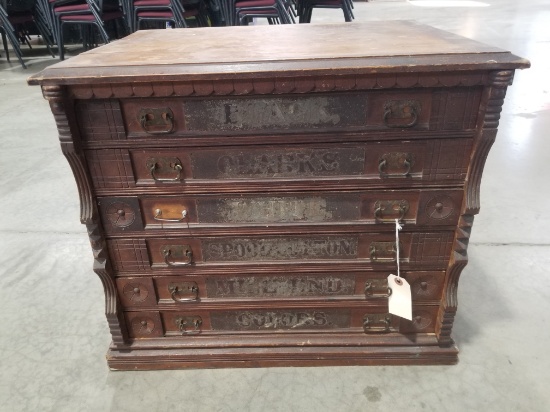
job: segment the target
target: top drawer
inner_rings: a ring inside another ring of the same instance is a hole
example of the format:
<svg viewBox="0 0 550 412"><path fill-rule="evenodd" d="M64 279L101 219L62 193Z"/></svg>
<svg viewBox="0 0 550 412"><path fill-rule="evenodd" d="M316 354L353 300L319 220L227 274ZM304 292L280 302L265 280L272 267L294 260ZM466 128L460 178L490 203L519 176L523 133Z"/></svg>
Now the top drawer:
<svg viewBox="0 0 550 412"><path fill-rule="evenodd" d="M327 94L241 97L130 99L112 100L77 100L75 107L82 138L88 141L100 141L123 140L129 138L147 138L152 139L187 136L232 135L345 131L384 131L407 130L415 131L470 130L476 127L481 91L481 87L462 87L450 89L420 89Z"/></svg>

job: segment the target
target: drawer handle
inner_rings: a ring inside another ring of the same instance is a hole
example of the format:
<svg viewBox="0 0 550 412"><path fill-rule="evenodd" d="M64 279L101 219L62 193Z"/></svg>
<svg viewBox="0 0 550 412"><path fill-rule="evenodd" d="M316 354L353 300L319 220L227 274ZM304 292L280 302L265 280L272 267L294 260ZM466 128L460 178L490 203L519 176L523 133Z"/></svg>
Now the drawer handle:
<svg viewBox="0 0 550 412"><path fill-rule="evenodd" d="M177 176L174 178L160 178L155 175L155 172L158 167L156 162L152 162L149 168L150 174L153 179L154 180L158 182L174 182L181 181L182 173L183 168L181 164L177 163L178 164L174 164L172 168L176 171L177 171Z"/></svg>
<svg viewBox="0 0 550 412"><path fill-rule="evenodd" d="M172 134L174 130L174 119L172 111L167 108L163 109L142 109L139 114L139 119L141 127L146 133L154 135ZM161 130L155 130L151 128L161 128Z"/></svg>
<svg viewBox="0 0 550 412"><path fill-rule="evenodd" d="M388 165L388 160L384 157L380 159L378 168L380 176L383 177L405 177L409 175L411 171L411 169L412 163L408 157L403 160L402 165L404 166L405 170L404 172L400 173L396 173L388 174L385 170Z"/></svg>
<svg viewBox="0 0 550 412"><path fill-rule="evenodd" d="M156 209L155 211L154 220L158 221L167 222L180 222L186 219L187 215L187 210L184 209L181 213L182 217L183 218L175 219L171 219L161 218L162 213L162 209Z"/></svg>
<svg viewBox="0 0 550 412"><path fill-rule="evenodd" d="M171 298L176 302L188 302L197 301L198 299L199 288L195 282L189 282L175 285L170 285L168 288L171 294ZM182 297L182 295L191 295L191 297Z"/></svg>
<svg viewBox="0 0 550 412"><path fill-rule="evenodd" d="M389 298L392 293L392 289L388 287L386 279L379 280L381 281L374 280L370 280L365 283L365 287L364 291L367 298ZM386 289L388 291L385 293L378 293L376 292L382 289L382 290Z"/></svg>
<svg viewBox="0 0 550 412"><path fill-rule="evenodd" d="M176 267L186 266L191 265L193 256L191 248L187 245L182 246L177 246L174 251L169 247L163 247L162 252L164 259L165 263L169 266ZM177 258L178 257L182 257L186 260L180 261L171 261L169 257L174 257L175 254Z"/></svg>
<svg viewBox="0 0 550 412"><path fill-rule="evenodd" d="M182 335L189 334L195 334L200 333L200 328L202 324L202 319L198 316L194 316L192 317L186 317L176 318L175 322L178 328Z"/></svg>
<svg viewBox="0 0 550 412"><path fill-rule="evenodd" d="M372 316L366 315L363 320L363 326L365 333L385 333L390 331L390 328L392 319L391 315L387 314L388 315L374 315Z"/></svg>
<svg viewBox="0 0 550 412"><path fill-rule="evenodd" d="M383 118L385 126L389 128L411 128L417 124L418 118L417 107L418 103L414 102L387 102L384 107L384 113ZM397 113L401 116L397 118L390 117L393 113ZM402 123L398 121L403 121L410 118L410 122Z"/></svg>
<svg viewBox="0 0 550 412"><path fill-rule="evenodd" d="M397 255L397 251L395 242L372 242L369 249L370 257L373 262L392 262L396 261ZM400 250L402 247L400 244ZM393 254L395 256L389 256Z"/></svg>
<svg viewBox="0 0 550 412"><path fill-rule="evenodd" d="M399 201L376 201L375 206L374 216L377 221L382 222L395 222L395 217L387 218L383 217L385 211L398 211L400 215L396 218L401 222L409 209L409 205L408 201L404 200Z"/></svg>

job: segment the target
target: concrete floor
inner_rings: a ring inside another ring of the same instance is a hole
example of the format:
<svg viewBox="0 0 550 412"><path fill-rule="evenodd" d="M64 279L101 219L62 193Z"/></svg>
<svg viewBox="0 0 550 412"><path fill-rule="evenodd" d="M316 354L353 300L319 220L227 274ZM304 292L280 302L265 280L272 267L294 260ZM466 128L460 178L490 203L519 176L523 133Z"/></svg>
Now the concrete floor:
<svg viewBox="0 0 550 412"><path fill-rule="evenodd" d="M15 62L7 63L3 52L0 60L0 304L2 322L0 328L0 411L8 411L286 411L435 411L550 411L550 358L548 354L550 315L550 237L548 207L550 185L547 179L550 144L547 134L550 127L550 3L546 0L498 0L483 8L446 8L418 7L404 1L355 3L356 21L412 19L509 50L532 61L532 69L517 73L503 110L499 134L488 160L482 184L482 210L475 223L469 250L470 262L462 275L459 296L460 305L452 335L461 350L459 365L442 367L342 367L241 369L138 372L110 372L103 357L111 340L103 314L102 285L91 269L91 253L84 227L79 224L76 187L70 170L60 151L53 119L38 87L26 87L25 78L55 61L42 50L24 50L29 69L25 71ZM313 22L343 20L338 10L314 11Z"/></svg>

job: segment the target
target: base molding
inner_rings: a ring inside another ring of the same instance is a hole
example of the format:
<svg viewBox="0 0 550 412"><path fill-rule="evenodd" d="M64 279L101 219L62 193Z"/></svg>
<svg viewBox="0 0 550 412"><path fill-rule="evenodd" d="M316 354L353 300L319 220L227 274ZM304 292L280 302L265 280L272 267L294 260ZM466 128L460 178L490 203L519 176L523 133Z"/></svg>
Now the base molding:
<svg viewBox="0 0 550 412"><path fill-rule="evenodd" d="M340 346L324 347L263 347L180 349L165 348L126 351L112 348L107 355L108 366L113 370L156 370L163 369L244 367L327 366L380 365L452 365L458 362L458 350L456 346L452 345L444 348L437 346L381 346L359 347Z"/></svg>

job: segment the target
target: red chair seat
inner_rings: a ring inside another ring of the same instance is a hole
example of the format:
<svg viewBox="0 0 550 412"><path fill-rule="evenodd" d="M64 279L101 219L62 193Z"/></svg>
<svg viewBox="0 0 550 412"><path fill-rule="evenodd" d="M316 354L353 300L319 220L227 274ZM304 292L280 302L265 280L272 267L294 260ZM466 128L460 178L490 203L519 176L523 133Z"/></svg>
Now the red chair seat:
<svg viewBox="0 0 550 412"><path fill-rule="evenodd" d="M135 7L150 6L171 6L171 1L169 0L138 0L133 3Z"/></svg>
<svg viewBox="0 0 550 412"><path fill-rule="evenodd" d="M62 21L81 22L93 22L97 20L93 14L83 14L81 15L64 15L60 17ZM107 21L122 17L123 13L120 11L115 11L113 12L107 12L102 14L101 17L103 21Z"/></svg>
<svg viewBox="0 0 550 412"><path fill-rule="evenodd" d="M250 1L242 1L235 3L235 7L237 8L254 7L270 7L275 6L276 2L275 0L254 0Z"/></svg>
<svg viewBox="0 0 550 412"><path fill-rule="evenodd" d="M90 10L89 5L87 4L80 4L76 5L72 5L56 7L54 8L54 12L59 13L73 12L82 11L86 11Z"/></svg>
<svg viewBox="0 0 550 412"><path fill-rule="evenodd" d="M142 18L144 17L155 18L164 19L162 18L170 19L174 17L173 13L170 11L144 11L142 12L138 12L137 15L138 17Z"/></svg>
<svg viewBox="0 0 550 412"><path fill-rule="evenodd" d="M186 18L198 16L199 12L199 10L198 9L186 11L183 13L183 17Z"/></svg>
<svg viewBox="0 0 550 412"><path fill-rule="evenodd" d="M307 0L306 3L310 6L314 5L325 6L333 6L338 7L338 8L342 6L343 0Z"/></svg>
<svg viewBox="0 0 550 412"><path fill-rule="evenodd" d="M23 24L34 20L32 14L21 14L17 15L9 15L8 18L9 22L13 25Z"/></svg>
<svg viewBox="0 0 550 412"><path fill-rule="evenodd" d="M273 9L269 10L263 9L264 10L260 9L255 10L251 9L244 9L239 11L239 15L251 15L260 17L261 16L268 16L279 17L279 15L277 11Z"/></svg>

